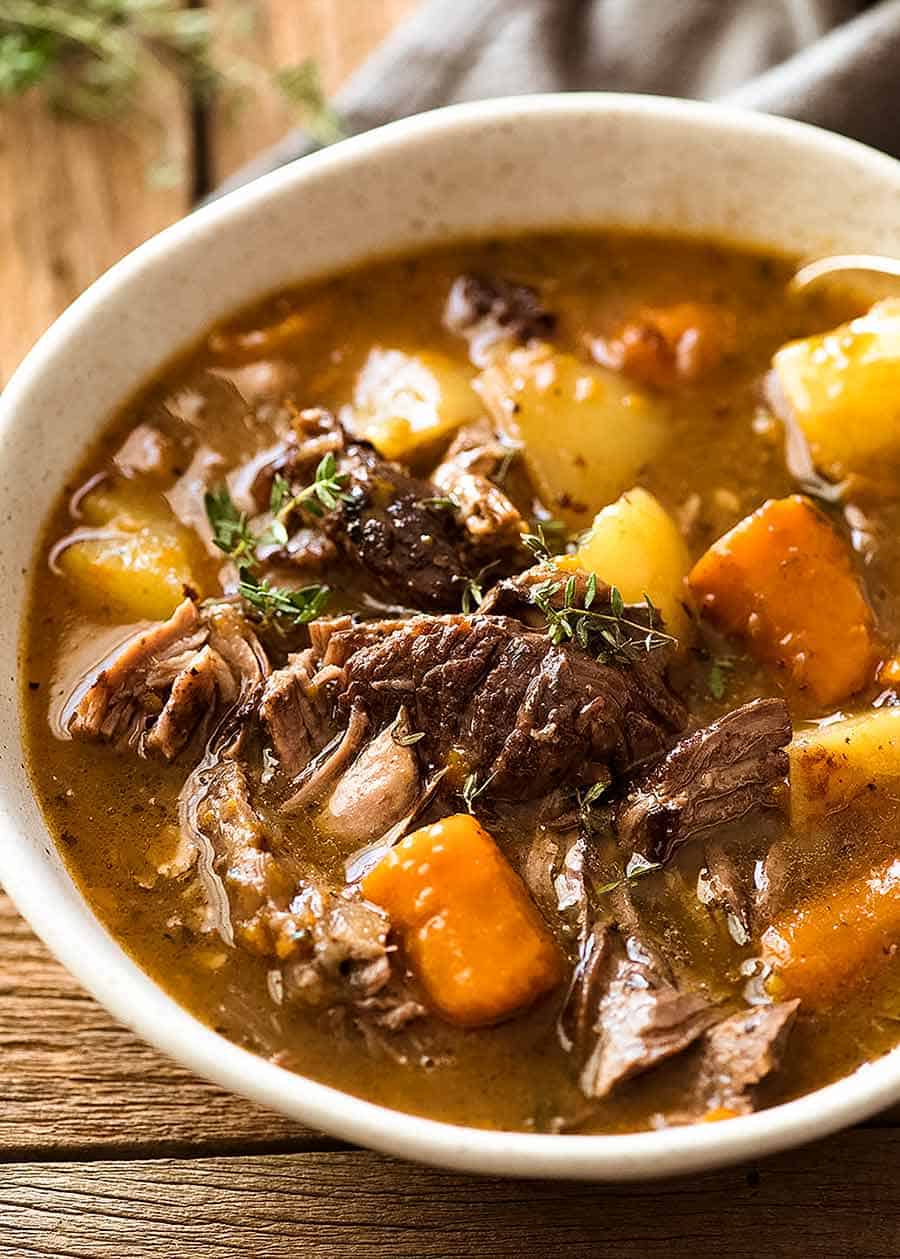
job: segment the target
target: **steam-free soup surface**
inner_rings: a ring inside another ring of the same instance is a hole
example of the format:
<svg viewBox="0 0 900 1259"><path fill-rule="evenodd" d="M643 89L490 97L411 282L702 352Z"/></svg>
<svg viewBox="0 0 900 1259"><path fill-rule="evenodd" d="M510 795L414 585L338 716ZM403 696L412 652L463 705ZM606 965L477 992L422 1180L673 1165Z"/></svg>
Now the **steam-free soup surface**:
<svg viewBox="0 0 900 1259"><path fill-rule="evenodd" d="M29 762L36 793L67 864L99 917L145 970L192 1013L234 1041L303 1074L392 1107L463 1124L540 1131L621 1131L741 1114L818 1087L886 1051L898 1040L900 881L896 835L900 777L900 588L896 307L889 301L832 339L814 339L864 312L850 295L786 296L787 263L715 244L617 235L571 235L473 243L380 263L270 298L216 329L133 398L71 472L37 554L21 667Z"/></svg>

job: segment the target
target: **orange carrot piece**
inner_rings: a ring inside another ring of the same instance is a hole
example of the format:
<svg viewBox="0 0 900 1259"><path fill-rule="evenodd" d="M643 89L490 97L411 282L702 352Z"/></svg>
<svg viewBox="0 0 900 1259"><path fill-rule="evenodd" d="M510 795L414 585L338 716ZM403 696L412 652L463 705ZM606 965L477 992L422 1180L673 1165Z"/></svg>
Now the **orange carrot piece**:
<svg viewBox="0 0 900 1259"><path fill-rule="evenodd" d="M774 997L800 997L807 1007L827 1006L843 988L854 985L890 956L900 941L900 861L892 859L862 876L858 876L797 908L772 925L762 935L762 957L773 970L767 986Z"/></svg>
<svg viewBox="0 0 900 1259"><path fill-rule="evenodd" d="M663 307L642 309L636 318L622 325L613 337L596 337L591 347L598 362L653 387L665 390L680 380L695 381L718 365L723 355L733 348L736 335L735 319L732 313L717 306L696 302L686 302Z"/></svg>
<svg viewBox="0 0 900 1259"><path fill-rule="evenodd" d="M468 1027L498 1022L539 997L562 981L564 963L559 949L525 887L491 837L470 814L459 814L418 830L395 846L362 881L364 897L386 910L402 933L407 956L433 1006L449 1020Z"/></svg>
<svg viewBox="0 0 900 1259"><path fill-rule="evenodd" d="M717 541L695 565L688 581L702 613L722 631L746 638L749 650L759 659L786 669L793 684L808 690L819 705L831 705L856 692L871 679L876 650L872 615L853 567L849 551L823 515L805 498L796 494L783 500L770 500Z"/></svg>

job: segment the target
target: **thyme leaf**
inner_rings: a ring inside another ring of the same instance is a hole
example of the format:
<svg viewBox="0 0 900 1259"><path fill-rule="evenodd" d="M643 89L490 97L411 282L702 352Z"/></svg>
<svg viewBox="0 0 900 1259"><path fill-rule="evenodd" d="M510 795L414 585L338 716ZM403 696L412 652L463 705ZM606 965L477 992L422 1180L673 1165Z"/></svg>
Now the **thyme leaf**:
<svg viewBox="0 0 900 1259"><path fill-rule="evenodd" d="M637 853L633 853L626 866L622 877L600 886L594 886L594 892L596 896L603 896L623 886L627 886L644 877L662 868L662 863L649 861Z"/></svg>
<svg viewBox="0 0 900 1259"><path fill-rule="evenodd" d="M736 664L735 658L730 656L720 656L713 659L709 672L707 685L709 693L715 700L720 700L724 697L727 687L726 674L733 670Z"/></svg>
<svg viewBox="0 0 900 1259"><path fill-rule="evenodd" d="M470 773L465 778L461 792L462 798L468 812L474 815L474 802L487 788L496 776L497 771L491 774L479 785L477 773Z"/></svg>
<svg viewBox="0 0 900 1259"><path fill-rule="evenodd" d="M251 530L246 513L240 512L234 504L227 486L223 483L217 489L204 493L204 507L211 527L214 544L238 564L251 565L255 562L255 551L259 540Z"/></svg>
<svg viewBox="0 0 900 1259"><path fill-rule="evenodd" d="M579 815L583 830L592 833L594 829L593 809L603 800L611 786L611 779L607 778L594 783L584 791L577 793Z"/></svg>
<svg viewBox="0 0 900 1259"><path fill-rule="evenodd" d="M271 585L267 579L258 580L248 567L240 568L239 595L262 615L263 620L270 621L281 618L295 625L301 625L313 620L323 611L331 592L327 586L308 586L296 590Z"/></svg>
<svg viewBox="0 0 900 1259"><path fill-rule="evenodd" d="M296 509L301 507L316 517L321 517L326 510L334 510L341 501L348 501L353 497L345 489L349 478L347 474L339 472L334 453L329 451L319 462L313 482L293 495L288 481L278 473L274 479L270 499L270 508L277 521L283 524Z"/></svg>

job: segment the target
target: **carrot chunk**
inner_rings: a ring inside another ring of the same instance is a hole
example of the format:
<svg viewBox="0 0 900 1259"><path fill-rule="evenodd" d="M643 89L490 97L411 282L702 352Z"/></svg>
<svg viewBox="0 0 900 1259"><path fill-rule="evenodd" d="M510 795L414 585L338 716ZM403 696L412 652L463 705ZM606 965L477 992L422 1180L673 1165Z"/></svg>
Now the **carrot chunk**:
<svg viewBox="0 0 900 1259"><path fill-rule="evenodd" d="M864 875L851 880L804 905L772 924L762 935L762 956L773 972L768 985L773 997L800 997L808 1007L827 1006L843 988L859 985L859 980L889 958L900 941L900 861L892 859Z"/></svg>
<svg viewBox="0 0 900 1259"><path fill-rule="evenodd" d="M871 679L875 661L874 622L846 547L821 513L806 498L797 495L769 501L717 541L695 565L688 580L702 613L723 631L746 638L749 650L759 659L786 669L793 684L808 690L819 705L831 705L856 692Z"/></svg>
<svg viewBox="0 0 900 1259"><path fill-rule="evenodd" d="M361 887L365 897L386 910L402 933L407 956L433 1006L449 1020L468 1027L498 1022L561 983L564 964L559 949L524 886L491 837L470 814L458 814L416 831L394 847L364 879Z"/></svg>

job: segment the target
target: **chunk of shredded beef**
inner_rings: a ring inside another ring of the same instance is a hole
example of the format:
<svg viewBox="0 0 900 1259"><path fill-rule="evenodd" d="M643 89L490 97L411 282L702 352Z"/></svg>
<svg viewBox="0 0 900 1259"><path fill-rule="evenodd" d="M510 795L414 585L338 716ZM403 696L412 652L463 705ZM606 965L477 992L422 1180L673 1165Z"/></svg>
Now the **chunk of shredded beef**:
<svg viewBox="0 0 900 1259"><path fill-rule="evenodd" d="M172 761L223 709L249 705L269 670L267 658L251 627L231 604L218 604L200 612L192 601L186 598L169 619L140 632L119 648L84 689L83 682L74 691L67 723L69 733L77 737L133 746L140 754Z"/></svg>
<svg viewBox="0 0 900 1259"><path fill-rule="evenodd" d="M493 480L517 448L502 442L488 421L484 420L460 430L443 459L431 476L434 485L453 499L472 546L485 560L510 550L521 549L521 535L527 532L527 525L510 499Z"/></svg>
<svg viewBox="0 0 900 1259"><path fill-rule="evenodd" d="M286 667L272 673L266 684L259 711L260 717L271 739L274 750L285 772L293 777L330 742L336 732L329 702L322 688L314 683L313 679L319 667L315 650L311 648L290 656Z"/></svg>
<svg viewBox="0 0 900 1259"><path fill-rule="evenodd" d="M501 342L509 340L524 344L531 340L552 336L556 328L557 316L543 306L535 289L500 278L463 274L455 280L449 292L444 314L444 324L449 330L465 336L469 342L471 359L477 366L485 366L489 360L491 350Z"/></svg>
<svg viewBox="0 0 900 1259"><path fill-rule="evenodd" d="M561 1025L566 1041L581 1060L579 1083L586 1096L595 1100L603 1099L619 1084L676 1055L693 1043L715 1020L715 1010L702 995L680 990L660 956L637 936L608 923L596 925L586 939Z"/></svg>
<svg viewBox="0 0 900 1259"><path fill-rule="evenodd" d="M402 704L407 706L413 729L424 733L416 751L432 768L447 765L451 758L485 785L485 794L496 798L533 799L564 783L595 782L602 768L620 774L663 752L673 731L673 717L681 718L681 709L659 675L642 675L639 669L602 664L572 642L554 646L547 635L504 616L415 617L349 656L337 708L345 721L353 709L361 707L377 730L393 721Z"/></svg>
<svg viewBox="0 0 900 1259"><path fill-rule="evenodd" d="M201 851L197 869L206 886L212 926L228 941L282 964L284 998L316 1006L374 998L391 980L390 919L381 910L347 891L333 891L306 870L287 849L274 850L272 837L253 806L247 772L237 760L227 754L194 772L182 794L184 829ZM405 993L395 1004L409 999Z"/></svg>
<svg viewBox="0 0 900 1259"><path fill-rule="evenodd" d="M318 520L323 539L350 561L361 568L373 586L399 604L433 610L458 608L467 579L466 533L454 513L440 504L441 492L433 483L409 475L401 467L382 458L370 444L354 440L333 415L318 408L301 412L292 422L293 435L280 452L271 453L250 478L240 473L234 480L242 486L242 501L251 498L259 508L261 495L267 496L275 471L282 473L298 491L311 483L321 458L328 453L335 457L338 477L342 478L342 498ZM310 519L301 518L306 534L296 550L303 563L311 552ZM285 555L291 558L290 540Z"/></svg>
<svg viewBox="0 0 900 1259"><path fill-rule="evenodd" d="M668 1123L692 1123L717 1112L733 1115L749 1114L756 1108L758 1086L780 1066L800 1002L792 1000L775 1004L757 1006L742 1010L717 1023L705 1033L685 1067L687 1074L683 1091L689 1103L684 1109L665 1117Z"/></svg>
<svg viewBox="0 0 900 1259"><path fill-rule="evenodd" d="M641 779L618 812L617 825L620 846L653 862L664 862L682 845L697 835L709 833L761 810L776 809L789 769L785 748L791 737L791 722L786 704L781 699L762 699L749 703L680 741L659 765L655 766Z"/></svg>
<svg viewBox="0 0 900 1259"><path fill-rule="evenodd" d="M458 607L466 581L467 565L463 550L463 537L453 512L435 504L441 493L431 484L408 475L397 466L382 459L373 448L363 443L349 443L338 466L348 478L347 497L322 522L326 535L396 601L431 610Z"/></svg>

